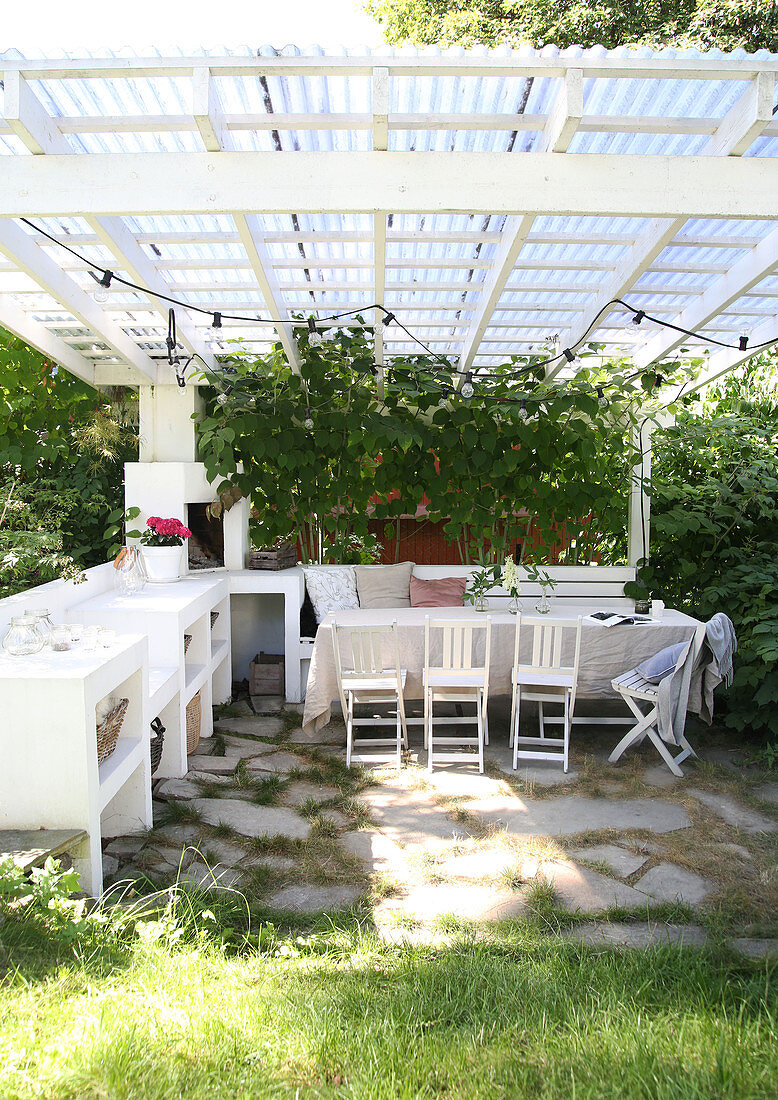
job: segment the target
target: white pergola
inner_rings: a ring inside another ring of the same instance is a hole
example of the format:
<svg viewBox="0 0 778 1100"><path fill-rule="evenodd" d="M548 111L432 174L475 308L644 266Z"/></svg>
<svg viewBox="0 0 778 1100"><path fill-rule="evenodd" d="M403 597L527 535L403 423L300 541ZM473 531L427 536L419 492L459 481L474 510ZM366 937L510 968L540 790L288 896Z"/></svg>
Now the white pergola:
<svg viewBox="0 0 778 1100"><path fill-rule="evenodd" d="M561 347L574 345L603 305L623 296L636 308L731 344L747 331L749 350L712 349L698 385L748 358L753 345L778 338L778 119L775 114L778 55L636 50L399 51L354 55L307 54L291 48L211 56L35 58L2 55L3 95L0 117L0 323L91 384L168 385L176 381L164 361L168 306L155 293L247 319L213 330L210 315L177 309L179 340L211 366L233 337L260 352L279 338L293 367L298 361L292 320L381 304L462 371L489 367L556 336ZM590 337L648 367L673 353L684 338L648 323L628 326L630 314L615 306L604 315ZM376 362L419 350L398 327L376 325ZM95 302L91 263L146 287L142 294L113 283L106 304ZM18 219L27 218L80 253L87 264L37 233Z"/></svg>

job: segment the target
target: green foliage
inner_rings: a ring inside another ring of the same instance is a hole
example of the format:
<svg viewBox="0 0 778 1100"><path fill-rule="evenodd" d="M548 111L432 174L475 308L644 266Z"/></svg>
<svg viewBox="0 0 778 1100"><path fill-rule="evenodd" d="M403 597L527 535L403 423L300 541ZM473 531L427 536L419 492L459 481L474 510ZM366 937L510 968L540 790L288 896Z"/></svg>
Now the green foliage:
<svg viewBox="0 0 778 1100"><path fill-rule="evenodd" d="M776 419L778 371L774 361L764 356L708 393L705 400L680 413L676 425L655 433L651 503L652 541L650 565L641 570L640 581L654 596L676 606L687 607L704 619L721 609L732 618L740 640L734 683L726 698L728 711L724 719L733 729L778 734L778 556L776 550L778 523L778 454L776 450Z"/></svg>
<svg viewBox="0 0 778 1100"><path fill-rule="evenodd" d="M338 329L333 338L314 348L301 335L302 378L292 373L278 347L268 358L234 355L226 375L209 379L224 392L211 394L199 426L200 454L219 493L236 485L252 503L252 539L257 546L271 545L281 538L300 538L305 561L316 559L319 530L323 533L326 559L332 560L353 537L366 544L369 518L393 522L425 505L427 519L443 522L444 534L459 545L462 562L502 562L533 526L542 544L532 551L542 561L561 540L569 544L566 561L623 560L632 427L637 403L647 398L642 382L627 379L623 362L581 367L571 382L546 382L536 359L515 359L476 379L477 393L469 402L455 392L455 369L432 357L415 356L391 363L383 402L378 398L370 332ZM601 409L596 391L604 385L610 405ZM522 420L522 400L530 417Z"/></svg>
<svg viewBox="0 0 778 1100"><path fill-rule="evenodd" d="M532 44L538 48L550 43L563 48L571 45L616 47L626 45L718 47L725 50L741 48L752 52L761 49L778 50L778 24L774 0L658 0L646 5L633 0L561 0L555 4L547 0L368 0L364 8L383 25L386 39L392 44L487 46Z"/></svg>
<svg viewBox="0 0 778 1100"><path fill-rule="evenodd" d="M18 340L0 330L0 596L61 576L79 577L83 568L106 560L111 539L105 535L111 514L122 501L122 462L136 456L136 440L132 422L134 411L122 396L101 394L57 367Z"/></svg>

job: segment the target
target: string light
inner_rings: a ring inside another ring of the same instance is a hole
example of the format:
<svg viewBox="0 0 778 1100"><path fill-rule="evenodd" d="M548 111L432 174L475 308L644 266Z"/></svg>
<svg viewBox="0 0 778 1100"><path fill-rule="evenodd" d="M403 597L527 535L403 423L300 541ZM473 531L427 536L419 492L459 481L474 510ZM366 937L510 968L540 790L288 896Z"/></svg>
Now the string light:
<svg viewBox="0 0 778 1100"><path fill-rule="evenodd" d="M309 317L307 322L308 326L308 340L309 346L316 347L322 345L323 338L322 333L317 329L315 321L313 317Z"/></svg>
<svg viewBox="0 0 778 1100"><path fill-rule="evenodd" d="M113 277L113 273L109 270L105 270L101 278L98 282L98 286L94 292L93 297L96 302L102 304L108 302L109 298L109 290Z"/></svg>
<svg viewBox="0 0 778 1100"><path fill-rule="evenodd" d="M602 387L598 385L597 390L598 403L601 408L606 408L608 405L608 400L605 396Z"/></svg>
<svg viewBox="0 0 778 1100"><path fill-rule="evenodd" d="M304 428L308 431L313 430L314 426L314 422L311 414L310 409L306 409L306 413L304 423Z"/></svg>
<svg viewBox="0 0 778 1100"><path fill-rule="evenodd" d="M641 310L638 310L633 313L632 322L635 326L639 326L642 322L646 315L645 311Z"/></svg>
<svg viewBox="0 0 778 1100"><path fill-rule="evenodd" d="M468 400L474 396L474 388L472 380L472 372L468 371L465 376L465 380L461 388L461 394L464 399Z"/></svg>
<svg viewBox="0 0 778 1100"><path fill-rule="evenodd" d="M739 338L739 350L743 351L747 350L749 338L750 333L746 330L740 333Z"/></svg>
<svg viewBox="0 0 778 1100"><path fill-rule="evenodd" d="M211 327L214 329L222 329L222 315L219 311L213 313L213 319Z"/></svg>
<svg viewBox="0 0 778 1100"><path fill-rule="evenodd" d="M526 399L522 398L520 407L518 415L520 420L524 422L528 421L529 415L526 404Z"/></svg>

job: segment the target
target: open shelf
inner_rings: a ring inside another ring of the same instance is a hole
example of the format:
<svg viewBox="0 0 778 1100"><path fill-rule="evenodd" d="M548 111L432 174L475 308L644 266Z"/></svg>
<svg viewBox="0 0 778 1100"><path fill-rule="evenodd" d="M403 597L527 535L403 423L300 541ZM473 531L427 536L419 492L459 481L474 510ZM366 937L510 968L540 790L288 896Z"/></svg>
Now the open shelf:
<svg viewBox="0 0 778 1100"><path fill-rule="evenodd" d="M214 640L212 644L212 667L215 668L222 662L229 653L229 643L225 640Z"/></svg>
<svg viewBox="0 0 778 1100"><path fill-rule="evenodd" d="M142 761L143 757L143 752L148 750L144 742L135 738L120 738L117 743L116 748L109 758L99 766L99 779L100 783L99 800L99 809L103 809Z"/></svg>
<svg viewBox="0 0 778 1100"><path fill-rule="evenodd" d="M202 687L206 680L208 675L208 670L207 666L201 665L189 665L186 669L186 676L183 702L187 704L194 694Z"/></svg>
<svg viewBox="0 0 778 1100"><path fill-rule="evenodd" d="M178 689L178 666L152 666L149 670L149 695L150 707L153 716L157 715L173 697Z"/></svg>

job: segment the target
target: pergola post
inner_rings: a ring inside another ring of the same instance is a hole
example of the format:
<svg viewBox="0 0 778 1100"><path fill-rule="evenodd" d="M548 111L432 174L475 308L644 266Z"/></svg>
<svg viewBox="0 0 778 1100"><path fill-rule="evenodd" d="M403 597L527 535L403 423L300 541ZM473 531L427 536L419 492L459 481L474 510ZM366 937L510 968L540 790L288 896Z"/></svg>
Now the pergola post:
<svg viewBox="0 0 778 1100"><path fill-rule="evenodd" d="M637 566L641 559L648 559L650 542L650 497L647 489L650 485L653 423L645 418L633 431L633 446L638 456L637 460L632 469L629 503L627 563L632 566Z"/></svg>

